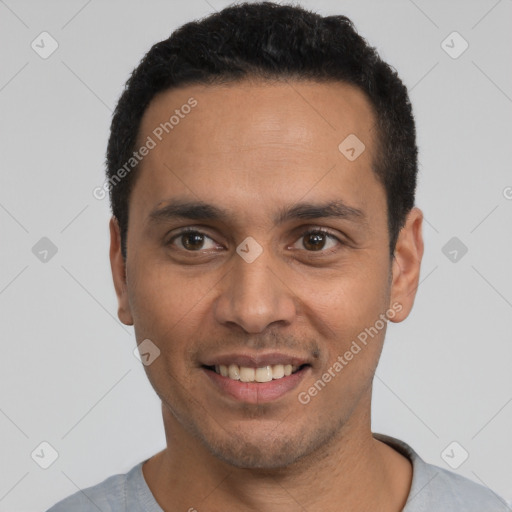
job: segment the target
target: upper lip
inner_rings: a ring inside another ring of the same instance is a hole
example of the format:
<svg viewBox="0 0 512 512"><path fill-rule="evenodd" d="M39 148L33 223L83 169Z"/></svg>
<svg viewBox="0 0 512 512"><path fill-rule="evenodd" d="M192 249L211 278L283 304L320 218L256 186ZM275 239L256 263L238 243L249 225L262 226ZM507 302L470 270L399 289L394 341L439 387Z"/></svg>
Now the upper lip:
<svg viewBox="0 0 512 512"><path fill-rule="evenodd" d="M305 364L311 364L308 360L302 357L295 356L277 352L273 352L269 353L252 354L244 353L231 353L222 355L218 355L207 358L202 362L203 366L229 365L234 364L239 366L257 368L281 364L283 365L290 364L294 366L301 366Z"/></svg>

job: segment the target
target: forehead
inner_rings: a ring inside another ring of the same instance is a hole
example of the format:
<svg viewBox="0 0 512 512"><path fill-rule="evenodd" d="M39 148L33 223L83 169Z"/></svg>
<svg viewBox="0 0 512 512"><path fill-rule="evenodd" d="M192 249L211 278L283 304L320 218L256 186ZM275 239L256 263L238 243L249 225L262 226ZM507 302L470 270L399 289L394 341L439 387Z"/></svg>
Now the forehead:
<svg viewBox="0 0 512 512"><path fill-rule="evenodd" d="M154 98L144 114L139 131L138 144L142 145L150 138L155 145L139 164L136 190L143 191L146 212L176 196L185 196L210 203L238 199L241 208L254 198L268 197L277 200L286 196L286 203L308 194L308 199L334 199L351 194L353 207L364 207L373 191L379 193L380 186L371 170L374 157L375 119L372 107L363 92L348 84L288 81L275 83L263 82L238 82L219 86L195 85L165 91ZM351 160L342 152L353 147L361 155Z"/></svg>
<svg viewBox="0 0 512 512"><path fill-rule="evenodd" d="M211 145L220 144L217 149L248 148L259 143L297 145L301 148L316 150L337 148L340 136L355 132L369 144L375 119L371 105L362 91L351 85L339 82L284 81L280 82L243 81L220 85L194 85L165 91L154 98L146 110L141 123L139 135L151 133L162 123L168 122L174 112L182 110L188 112L173 120L172 138L187 142L187 147L201 153L203 148L209 151ZM186 107L192 98L198 103L190 109Z"/></svg>

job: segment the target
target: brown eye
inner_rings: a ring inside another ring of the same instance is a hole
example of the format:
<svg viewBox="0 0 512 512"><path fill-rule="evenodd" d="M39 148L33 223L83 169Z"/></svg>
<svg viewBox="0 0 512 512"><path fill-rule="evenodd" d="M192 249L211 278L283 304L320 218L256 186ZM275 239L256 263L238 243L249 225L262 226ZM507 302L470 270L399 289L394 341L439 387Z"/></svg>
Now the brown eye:
<svg viewBox="0 0 512 512"><path fill-rule="evenodd" d="M341 244L341 242L337 237L322 229L315 229L304 232L300 237L299 241L302 239L301 247L297 247L300 249L302 248L309 252L316 252L327 253L334 252L336 245Z"/></svg>
<svg viewBox="0 0 512 512"><path fill-rule="evenodd" d="M200 233L186 233L181 236L182 244L185 249L190 250L194 250L201 249L204 243L204 236Z"/></svg>
<svg viewBox="0 0 512 512"><path fill-rule="evenodd" d="M306 249L315 251L323 248L325 244L326 235L324 233L316 232L312 232L305 235L303 244Z"/></svg>
<svg viewBox="0 0 512 512"><path fill-rule="evenodd" d="M208 235L196 230L186 230L172 237L168 244L168 245L172 246L176 245L178 249L181 249L190 252L197 252L206 249L212 249L216 247L215 243ZM208 241L210 242L208 247Z"/></svg>

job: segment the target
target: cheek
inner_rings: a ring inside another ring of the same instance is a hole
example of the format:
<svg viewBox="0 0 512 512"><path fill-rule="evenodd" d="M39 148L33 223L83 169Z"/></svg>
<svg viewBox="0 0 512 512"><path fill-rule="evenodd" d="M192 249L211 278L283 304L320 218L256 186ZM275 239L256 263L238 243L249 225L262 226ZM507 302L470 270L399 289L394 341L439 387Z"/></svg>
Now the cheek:
<svg viewBox="0 0 512 512"><path fill-rule="evenodd" d="M304 301L327 329L326 335L330 337L335 336L342 339L349 335L355 335L364 328L374 324L381 314L387 310L389 294L388 274L384 265L379 265L378 260L374 259L370 262L352 265L344 271L336 273L321 280L314 278L304 281L300 292Z"/></svg>
<svg viewBox="0 0 512 512"><path fill-rule="evenodd" d="M160 398L166 402L176 404L189 398L193 385L191 356L189 352L195 341L201 327L202 298L212 286L206 287L196 279L185 279L177 271L171 271L168 264L148 263L148 259L133 266L137 270L128 274L130 305L134 321L135 336L138 344L148 338L161 350L159 356L150 364L143 367L152 386Z"/></svg>
<svg viewBox="0 0 512 512"><path fill-rule="evenodd" d="M387 324L380 319L380 315L386 313L388 306L386 299L388 291L387 276L379 272L368 272L368 267L364 267L366 271L346 273L327 281L322 290L317 279L315 286L305 287L303 296L310 307L311 322L315 322L315 328L325 339L323 346L326 358L314 381L301 390L314 404L311 409L322 421L329 422L334 410L344 414L346 419L371 384L382 348ZM315 289L315 293L310 292Z"/></svg>
<svg viewBox="0 0 512 512"><path fill-rule="evenodd" d="M171 270L168 263L150 263L148 259L140 262L134 261L133 272L128 271L128 290L131 310L138 340L151 337L166 343L170 340L180 339L185 334L183 330L192 331L200 324L195 320L201 303L214 283L209 284L204 278L200 279L189 276L184 276L179 272Z"/></svg>

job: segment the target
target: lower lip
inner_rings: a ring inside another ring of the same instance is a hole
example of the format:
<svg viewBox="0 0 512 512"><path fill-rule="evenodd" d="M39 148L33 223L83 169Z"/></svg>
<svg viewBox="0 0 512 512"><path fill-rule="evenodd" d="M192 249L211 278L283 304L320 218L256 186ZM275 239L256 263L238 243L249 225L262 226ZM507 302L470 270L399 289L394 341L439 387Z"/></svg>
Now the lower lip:
<svg viewBox="0 0 512 512"><path fill-rule="evenodd" d="M208 378L224 393L239 401L252 404L257 404L275 401L296 388L310 370L310 366L307 366L288 376L278 379L263 383L251 382L249 383L224 377L211 370L203 369Z"/></svg>

